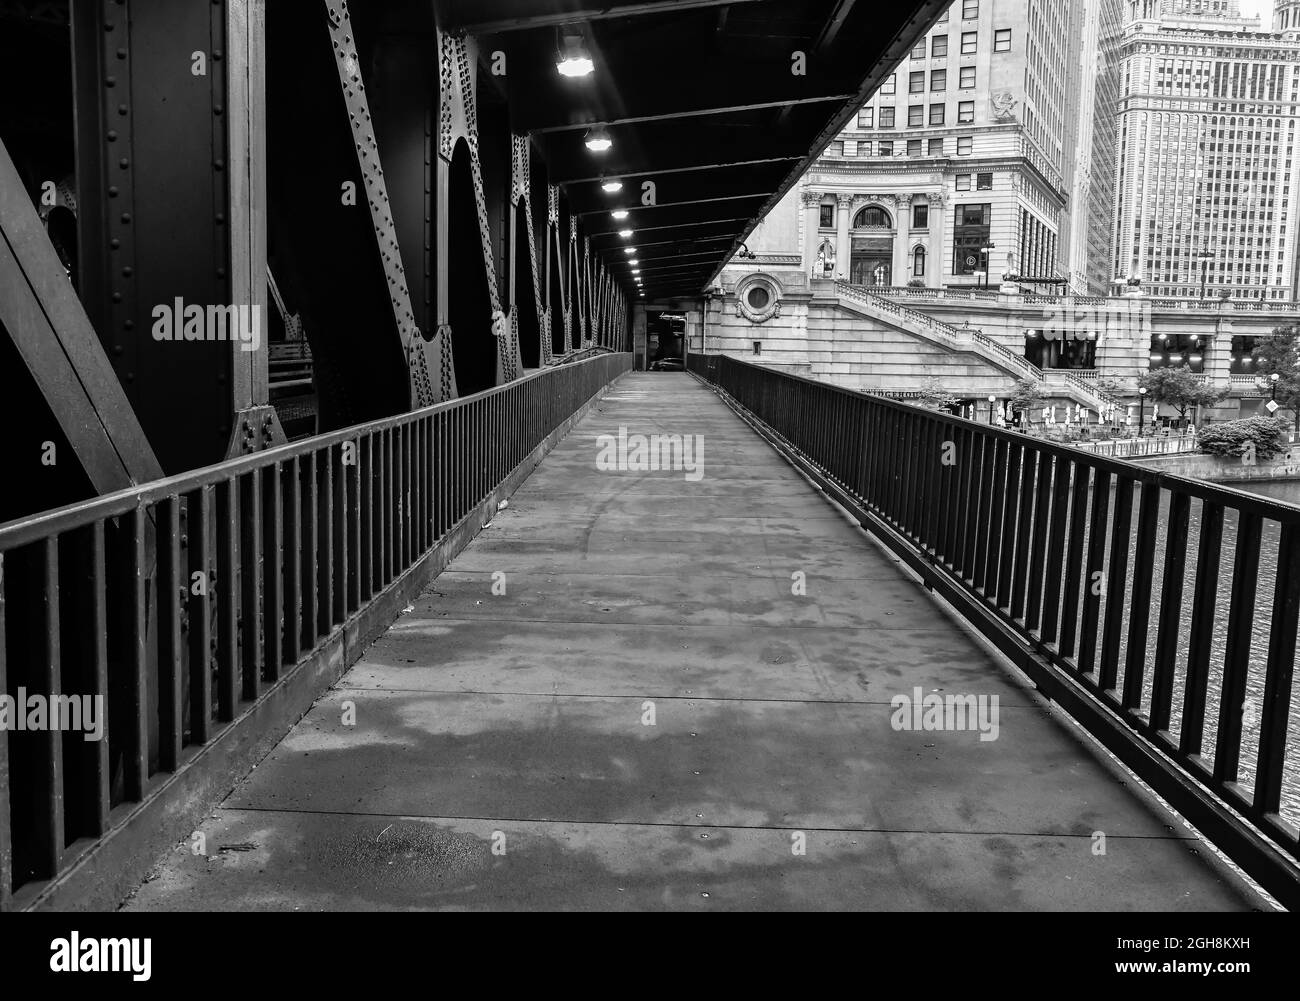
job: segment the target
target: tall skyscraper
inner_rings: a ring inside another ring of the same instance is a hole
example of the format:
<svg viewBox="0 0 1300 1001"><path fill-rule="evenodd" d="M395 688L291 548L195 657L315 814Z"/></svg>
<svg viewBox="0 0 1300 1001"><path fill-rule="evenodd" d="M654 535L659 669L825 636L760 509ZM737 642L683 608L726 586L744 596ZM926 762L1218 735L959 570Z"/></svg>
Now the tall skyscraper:
<svg viewBox="0 0 1300 1001"><path fill-rule="evenodd" d="M1240 298L1295 299L1297 288L1297 228L1300 206L1293 204L1300 189L1300 151L1296 147L1297 114L1300 110L1300 1L1283 0L1275 6L1276 33L1261 31L1258 19L1242 16L1238 0L1127 0L1120 49L1121 97L1117 118L1116 219L1113 256L1115 278L1141 278L1146 289L1154 295L1194 297L1227 294Z"/></svg>
<svg viewBox="0 0 1300 1001"><path fill-rule="evenodd" d="M1070 129L1066 170L1070 199L1064 230L1065 259L1073 293L1104 296L1110 292L1113 275L1112 237L1115 207L1115 125L1119 94L1119 43L1124 0L1086 0L1071 7L1077 24L1072 26L1070 97L1074 105L1068 117Z"/></svg>

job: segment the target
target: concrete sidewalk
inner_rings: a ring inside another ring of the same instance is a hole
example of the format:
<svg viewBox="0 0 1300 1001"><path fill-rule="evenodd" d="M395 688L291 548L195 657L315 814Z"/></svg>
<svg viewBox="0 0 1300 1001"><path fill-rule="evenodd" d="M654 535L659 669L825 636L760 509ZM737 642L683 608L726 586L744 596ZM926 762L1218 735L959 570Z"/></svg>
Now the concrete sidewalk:
<svg viewBox="0 0 1300 1001"><path fill-rule="evenodd" d="M180 845L127 905L131 909L1046 909L1239 909L1248 905L1234 884L1203 862L1204 846L1150 810L884 555L709 391L684 373L626 376L552 453L492 523L203 824L207 857ZM890 699L920 687L925 693L997 695L1000 709L997 740L980 741L979 733L894 730ZM627 431L704 436L704 474L598 471L596 436ZM806 576L806 596L791 593L795 573Z"/></svg>

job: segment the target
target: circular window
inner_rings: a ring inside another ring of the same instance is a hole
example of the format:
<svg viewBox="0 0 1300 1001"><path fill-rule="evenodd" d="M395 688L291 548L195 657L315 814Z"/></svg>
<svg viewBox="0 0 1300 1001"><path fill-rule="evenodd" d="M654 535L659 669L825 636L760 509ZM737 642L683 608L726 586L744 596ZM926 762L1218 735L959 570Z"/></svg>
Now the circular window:
<svg viewBox="0 0 1300 1001"><path fill-rule="evenodd" d="M768 276L756 274L743 278L737 288L735 303L736 315L744 317L754 323L762 323L780 314L781 304L781 290L778 284Z"/></svg>

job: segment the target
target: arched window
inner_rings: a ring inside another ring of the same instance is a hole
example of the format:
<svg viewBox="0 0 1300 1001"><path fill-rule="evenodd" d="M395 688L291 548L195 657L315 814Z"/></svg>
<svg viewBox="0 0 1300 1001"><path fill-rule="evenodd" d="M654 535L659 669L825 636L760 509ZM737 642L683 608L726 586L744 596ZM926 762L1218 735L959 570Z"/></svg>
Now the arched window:
<svg viewBox="0 0 1300 1001"><path fill-rule="evenodd" d="M913 256L913 273L915 278L924 278L926 266L926 252L923 246L918 246L914 249Z"/></svg>
<svg viewBox="0 0 1300 1001"><path fill-rule="evenodd" d="M892 228L893 222L889 214L882 208L878 206L866 206L856 216L853 224L855 228Z"/></svg>

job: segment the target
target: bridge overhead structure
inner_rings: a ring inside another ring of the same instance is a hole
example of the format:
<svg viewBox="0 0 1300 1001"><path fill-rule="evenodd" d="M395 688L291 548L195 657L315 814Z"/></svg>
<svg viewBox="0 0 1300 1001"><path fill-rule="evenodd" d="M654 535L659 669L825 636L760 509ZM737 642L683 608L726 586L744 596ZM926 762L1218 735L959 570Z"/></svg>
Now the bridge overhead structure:
<svg viewBox="0 0 1300 1001"><path fill-rule="evenodd" d="M24 906L57 890L119 830L174 836L217 790L208 749L242 719L267 731L285 716L287 681L301 695L347 661L361 619L379 620L434 546L474 520L494 489L625 367L637 302L699 295L758 222L944 9L945 0L913 0L883 8L857 0L434 0L0 0L0 61L7 93L24 95L0 105L0 415L10 436L8 477L21 488L0 492L0 685L53 695L74 685L109 697L110 735L101 747L65 758L61 742L10 734L0 745L0 907ZM270 391L270 346L306 341L317 436L290 446ZM592 60L589 76L562 77L557 60L582 48ZM441 514L411 512L421 488L452 499ZM597 353L613 359L569 376L538 380L556 366L587 365ZM120 873L132 852L103 852L99 865Z"/></svg>

